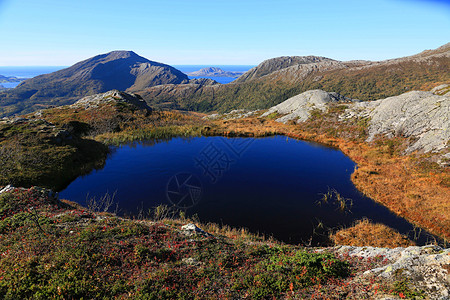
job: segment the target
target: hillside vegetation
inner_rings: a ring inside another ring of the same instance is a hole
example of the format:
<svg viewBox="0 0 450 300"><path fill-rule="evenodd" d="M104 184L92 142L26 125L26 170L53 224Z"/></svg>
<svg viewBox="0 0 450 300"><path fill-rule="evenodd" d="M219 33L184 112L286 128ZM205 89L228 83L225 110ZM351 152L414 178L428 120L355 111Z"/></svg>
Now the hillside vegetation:
<svg viewBox="0 0 450 300"><path fill-rule="evenodd" d="M112 89L127 90L140 90L151 86L172 83L185 83L189 81L187 75L172 67L164 64L148 60L131 51L114 51L109 53L98 55L80 62L70 67L48 74L41 75L24 81L15 88L0 92L0 116L29 113L44 108L71 104L82 97L108 91Z"/></svg>
<svg viewBox="0 0 450 300"><path fill-rule="evenodd" d="M437 85L450 82L450 43L437 49L425 51L414 56L377 62L363 61L355 61L343 62L323 57L309 56L288 56L269 59L245 73L232 83L223 85L208 79L189 80L186 74L170 66L143 58L131 51L116 51L96 56L59 71L23 81L17 88L0 91L0 116L7 116L32 112L43 108L72 104L81 97L115 89L138 93L152 106L204 112L213 111L223 112L241 108L252 109L268 108L304 91L315 89L320 89L330 92L337 92L349 98L364 100L372 100L400 94L409 90L429 90Z"/></svg>
<svg viewBox="0 0 450 300"><path fill-rule="evenodd" d="M184 224L193 222L182 217L168 218L162 213L153 213L149 218L137 220L124 219L108 213L90 210L49 196L48 191L34 187L30 189L13 189L0 195L0 299L82 299L116 298L123 299L246 299L284 299L299 298L322 299L360 299L386 294L403 296L426 295L405 277L397 276L392 282L373 276L358 277L365 271L388 264L390 260L381 255L368 258L349 256L347 250L304 248L266 240L245 232L210 224L204 227L215 235L182 229Z"/></svg>
<svg viewBox="0 0 450 300"><path fill-rule="evenodd" d="M83 123L71 122L57 126L42 119L20 119L13 122L0 122L0 185L13 184L17 186L30 186L31 184L50 187L54 189L60 189L82 174L89 172L93 169L103 167L109 149L104 145L93 140L81 137L85 128Z"/></svg>
<svg viewBox="0 0 450 300"><path fill-rule="evenodd" d="M75 177L103 164L106 152L106 145L152 139L165 139L177 136L220 135L233 136L265 136L277 134L285 135L295 138L315 141L338 148L359 165L351 178L358 188L373 199L382 203L399 215L441 237L448 240L450 230L448 210L449 177L449 169L438 165L436 155L415 153L405 155L404 150L417 141L400 136L390 137L378 136L368 144L366 140L369 135L369 121L363 116L343 119L339 118L346 110L349 104L331 103L328 111L314 110L310 113L311 117L305 122L284 124L276 122L271 114L266 117L255 116L248 118L232 120L216 120L204 119L200 114L171 111L148 110L147 106L138 107L131 102L141 103L139 98L125 93L116 92L104 94L81 100L74 105L45 110L18 120L11 119L0 125L0 153L2 157L0 185L11 183L24 186L39 185L55 188Z"/></svg>
<svg viewBox="0 0 450 300"><path fill-rule="evenodd" d="M156 208L134 220L119 217L107 211L112 209L111 197L86 200L88 208L56 198L48 189L32 188L7 188L0 193L0 299L99 298L166 299L367 299L388 297L440 299L448 290L448 282L444 276L450 262L449 251L436 246L400 248L414 243L387 226L363 220L348 228L335 228L329 237L336 243L363 247L340 246L329 248L312 248L284 244L238 229L186 219L184 214L165 207ZM403 154L410 141L404 137L379 136L370 143L365 142L370 133L367 118L356 116L342 120L340 116L348 109L350 102L331 101L327 110L312 110L307 121L298 123L291 120L285 124L276 122L277 112L264 117L261 112L245 118L227 119L233 114L207 120L199 113L154 110L146 105L139 96L115 91L81 99L73 105L50 109L0 122L1 186L11 183L28 187L36 184L54 187L103 164L107 150L106 145L150 139L164 139L176 136L214 135L235 136L263 136L281 134L299 139L315 141L341 150L358 164L351 178L359 190L415 224L443 238L444 242L450 238L450 219L447 198L450 192L449 169L439 166L430 154ZM205 231L184 229L187 223L195 223ZM395 249L371 248L370 245Z"/></svg>
<svg viewBox="0 0 450 300"><path fill-rule="evenodd" d="M202 111L215 111L224 112L239 108L252 109L265 109L280 103L285 100L302 92L314 89L320 89L330 92L337 92L346 97L362 100L374 100L400 94L410 90L428 90L443 83L450 83L450 43L435 50L426 51L414 56L378 62L359 61L341 62L325 59L305 60L301 63L294 59L287 62L287 57L283 57L266 61L244 74L234 83L216 86L168 85L149 88L138 92L150 105L160 105L166 107Z"/></svg>
<svg viewBox="0 0 450 300"><path fill-rule="evenodd" d="M204 122L196 115L177 112L152 111L146 106L137 106L142 100L132 95L115 91L83 99L73 105L44 110L38 113L26 115L22 118L12 118L0 122L0 185L13 184L17 186L28 186L37 185L59 190L75 178L95 168L101 168L104 164L108 151L107 145L149 139L166 139L174 136L199 135Z"/></svg>

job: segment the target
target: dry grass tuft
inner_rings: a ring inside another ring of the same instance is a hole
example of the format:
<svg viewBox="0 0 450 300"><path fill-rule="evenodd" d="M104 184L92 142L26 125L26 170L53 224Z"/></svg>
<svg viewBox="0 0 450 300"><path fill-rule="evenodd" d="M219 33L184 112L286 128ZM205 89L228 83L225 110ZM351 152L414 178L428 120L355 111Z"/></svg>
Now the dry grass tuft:
<svg viewBox="0 0 450 300"><path fill-rule="evenodd" d="M354 226L340 230L330 235L330 239L337 245L363 246L384 247L390 248L414 246L415 243L388 226L378 223L374 223L367 219L363 219L356 222Z"/></svg>

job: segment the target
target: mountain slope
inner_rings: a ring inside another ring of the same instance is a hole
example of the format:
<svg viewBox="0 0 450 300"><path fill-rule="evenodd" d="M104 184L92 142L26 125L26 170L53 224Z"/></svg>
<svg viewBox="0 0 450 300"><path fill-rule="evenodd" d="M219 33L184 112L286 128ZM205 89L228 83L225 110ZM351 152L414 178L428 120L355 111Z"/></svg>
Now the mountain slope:
<svg viewBox="0 0 450 300"><path fill-rule="evenodd" d="M327 58L323 57L311 56L284 56L266 60L257 66L249 70L236 80L236 83L240 83L260 78L264 76L273 72L297 65L309 64L323 62L334 62L334 60Z"/></svg>
<svg viewBox="0 0 450 300"><path fill-rule="evenodd" d="M68 68L48 74L41 75L23 82L13 90L0 92L0 115L7 115L30 112L46 106L70 104L81 97L103 92L114 89L133 91L141 90L150 86L173 83L174 84L189 82L187 75L172 67L161 63L151 61L138 55L131 51L114 51L109 53L96 56L80 62Z"/></svg>
<svg viewBox="0 0 450 300"><path fill-rule="evenodd" d="M240 108L253 109L269 108L280 103L293 96L309 90L320 89L330 92L336 92L348 98L364 100L372 100L399 95L410 90L429 90L440 83L450 83L450 43L437 49L425 51L419 54L407 57L377 62L361 61L342 62L326 58L310 57L284 57L267 60L244 74L232 83L226 85L203 87L189 85L163 86L151 87L138 93L151 105L164 103L174 108L178 108L205 111L218 111L222 112Z"/></svg>
<svg viewBox="0 0 450 300"><path fill-rule="evenodd" d="M429 90L433 87L441 83L450 83L450 44L447 44L435 50L428 50L413 56L371 63L341 70L332 70L325 72L319 72L315 78L311 77L307 78L298 85L303 89L323 89L329 91L335 91L346 96L363 100L374 100L391 96L395 96L411 90Z"/></svg>

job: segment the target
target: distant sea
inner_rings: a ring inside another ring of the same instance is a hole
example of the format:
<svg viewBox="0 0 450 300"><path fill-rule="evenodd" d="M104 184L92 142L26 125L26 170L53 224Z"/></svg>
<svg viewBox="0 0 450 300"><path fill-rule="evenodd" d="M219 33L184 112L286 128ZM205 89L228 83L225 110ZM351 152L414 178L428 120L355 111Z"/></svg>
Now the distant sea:
<svg viewBox="0 0 450 300"><path fill-rule="evenodd" d="M234 72L245 72L249 70L255 66L253 65L174 65L174 67L178 69L184 73L188 73L200 70L201 69L209 67L217 67L225 71ZM196 77L198 76L193 77L191 76L188 78L209 78L223 84L229 83L233 81L238 78L222 77L210 77L204 76Z"/></svg>
<svg viewBox="0 0 450 300"><path fill-rule="evenodd" d="M0 75L7 76L13 76L19 78L31 78L36 76L53 72L57 71L61 69L66 68L65 66L0 66ZM17 86L20 82L14 82L12 83L0 83L4 87L9 88L13 88Z"/></svg>
<svg viewBox="0 0 450 300"><path fill-rule="evenodd" d="M48 73L54 72L61 69L66 68L66 66L0 66L0 75L7 76L12 76L20 78L31 78L40 75Z"/></svg>
<svg viewBox="0 0 450 300"><path fill-rule="evenodd" d="M66 66L0 66L0 75L7 76L13 76L19 78L31 78L36 76L53 72L57 71L61 69L66 68ZM220 68L225 71L245 72L254 67L253 65L174 65L173 67L177 68L184 73L188 73L200 70L200 69L208 67L216 67ZM220 83L225 84L233 81L237 78L221 77L205 77L215 80ZM16 87L20 83L0 83L3 86L7 88L12 88ZM189 77L192 78L206 78L204 77Z"/></svg>

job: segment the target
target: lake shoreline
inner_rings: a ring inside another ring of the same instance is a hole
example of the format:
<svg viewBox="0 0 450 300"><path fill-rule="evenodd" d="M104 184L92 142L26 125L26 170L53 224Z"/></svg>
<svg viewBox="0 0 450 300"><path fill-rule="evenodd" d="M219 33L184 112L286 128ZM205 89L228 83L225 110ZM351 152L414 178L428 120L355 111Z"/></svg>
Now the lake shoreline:
<svg viewBox="0 0 450 300"><path fill-rule="evenodd" d="M118 205L119 216L135 217L159 205L171 205L169 195L163 194L171 176L181 173L192 174L198 179L203 194L193 205L189 204L185 212L188 217L197 214L201 222L223 223L233 227L244 227L251 231L271 235L278 240L291 244L308 243L315 245L330 245L328 235L342 228L347 228L365 218L392 228L414 240L420 246L435 238L423 231L419 239L411 234L414 229L413 225L389 212L385 207L363 196L354 186L350 179L355 164L341 151L312 142L306 142L280 135L261 138L225 138L221 136L209 137L185 137L151 141L133 142L114 147L113 154L106 162L104 168L78 178L59 194L61 198L71 200L85 206L88 197L99 199L107 192L114 195ZM216 148L230 161L229 165L223 164L224 171L204 173L197 163L203 158L202 152ZM238 144L248 145L239 156L231 147ZM315 228L318 219L324 228ZM264 221L271 216L271 225ZM322 201L323 196L329 194L328 198ZM268 158L264 153L272 153ZM251 216L252 222L245 216ZM166 157L166 153L170 153L170 157Z"/></svg>
<svg viewBox="0 0 450 300"><path fill-rule="evenodd" d="M358 165L351 177L353 182L359 191L387 207L394 213L424 228L446 240L450 240L450 225L444 220L436 220L434 215L425 210L430 206L424 207L420 205L416 207L408 203L405 210L405 197L408 201L412 198L406 196L409 191L399 184L405 181L410 182L415 188L427 191L424 196L430 197L428 203L431 207L435 203L439 205L439 199L444 200L450 189L440 183L447 178L445 173L433 172L426 173L412 169L408 172L404 172L403 164L411 163L414 159L409 155L403 155L387 153L379 148L382 146L370 145L362 140L347 140L331 136L324 133L318 133L313 130L300 129L294 125L281 124L271 120L262 123L256 118L247 118L247 119L219 121L217 128L208 129L216 134L220 132L226 136L262 136L276 134L281 134L302 140L316 142L327 146L336 147ZM308 127L308 122L304 123L303 129ZM392 186L386 183L392 181ZM393 177L392 171L396 171ZM425 203L426 199L422 199Z"/></svg>
<svg viewBox="0 0 450 300"><path fill-rule="evenodd" d="M446 178L444 173L428 172L412 169L408 173L402 172L404 164L411 163L412 159L410 155L399 155L391 151L386 152L384 144L376 145L369 145L362 139L347 139L337 138L325 132L320 132L319 124L323 124L322 118L326 119L325 115L314 122L308 121L301 126L290 124L281 124L271 119L255 117L233 120L204 120L204 114L170 111L162 111L151 114L153 121L138 112L130 112L133 121L121 124L122 130L115 132L98 133L88 137L104 144L120 144L126 142L144 140L151 138L160 138L202 136L261 137L275 135L284 135L302 140L316 142L329 147L337 148L358 165L351 177L357 189L370 198L384 205L394 213L444 239L448 240L450 236L449 226L446 219L436 219L435 212L426 210L440 199L444 199L448 188L440 183ZM90 109L83 111L69 106L56 109L45 110L42 117L58 126L66 126L67 120L71 119L90 124L98 124L104 117L106 122L119 113L114 106L104 106L102 116L95 112L96 119L92 119L92 113ZM407 195L410 193L399 184L405 181L419 189L425 189L424 198L415 198ZM417 203L418 200L430 204L425 207L420 205L415 206L410 203ZM339 123L337 128L344 132L349 129ZM392 185L385 184L395 178ZM396 171L393 177L391 171ZM28 186L34 185L32 181ZM120 114L125 115L124 110ZM410 202L405 203L405 199Z"/></svg>

